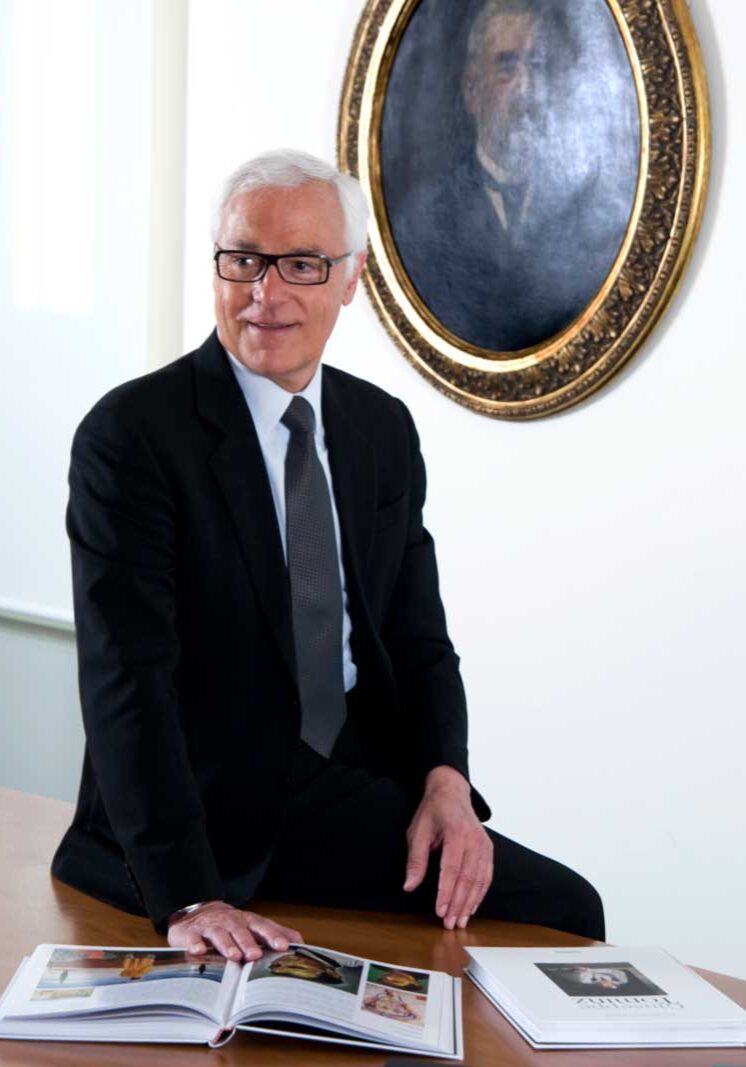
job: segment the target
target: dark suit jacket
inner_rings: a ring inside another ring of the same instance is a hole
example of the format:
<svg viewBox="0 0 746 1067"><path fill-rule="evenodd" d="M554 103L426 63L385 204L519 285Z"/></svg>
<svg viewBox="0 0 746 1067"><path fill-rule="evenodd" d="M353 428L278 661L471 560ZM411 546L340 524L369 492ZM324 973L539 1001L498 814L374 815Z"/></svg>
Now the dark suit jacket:
<svg viewBox="0 0 746 1067"><path fill-rule="evenodd" d="M125 909L148 913L158 928L173 911L189 902L221 897L239 905L250 899L268 864L284 806L300 720L295 673L288 580L269 482L251 417L215 333L198 350L160 370L119 387L100 400L79 426L72 449L68 530L71 539L80 688L87 743L77 812L54 858L53 873L62 880ZM323 371L322 406L342 539L352 625L352 651L359 671L354 724L371 770L396 777L417 793L431 767L445 762L468 776L465 698L441 603L433 544L421 521L426 479L414 424L404 405L374 386L327 366ZM483 801L474 793L477 813L489 817Z"/></svg>

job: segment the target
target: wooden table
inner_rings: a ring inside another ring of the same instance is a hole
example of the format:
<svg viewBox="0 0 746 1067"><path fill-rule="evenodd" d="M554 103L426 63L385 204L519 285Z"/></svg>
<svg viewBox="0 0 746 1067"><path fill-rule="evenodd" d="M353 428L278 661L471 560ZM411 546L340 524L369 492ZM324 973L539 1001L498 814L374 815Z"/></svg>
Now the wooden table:
<svg viewBox="0 0 746 1067"><path fill-rule="evenodd" d="M0 918L3 950L0 956L0 989L5 987L21 958L42 942L135 946L164 945L147 920L129 916L56 882L49 873L50 858L73 814L70 804L0 788ZM459 976L466 961L464 945L535 946L580 945L593 943L541 927L484 920L472 921L466 931L446 932L435 920L377 913L267 904L266 912L301 931L309 942L402 965L442 970ZM205 1067L302 1065L336 1067L378 1067L393 1057L374 1051L360 1051L295 1040L238 1034L220 1051L198 1046L152 1046L0 1041L0 1064L9 1067L115 1065L134 1067L147 1064L162 1067L200 1063ZM640 1050L605 1052L534 1052L468 980L464 981L465 1064L471 1067L710 1067L714 1064L746 1065L746 1050ZM716 986L746 1007L746 982L703 972Z"/></svg>

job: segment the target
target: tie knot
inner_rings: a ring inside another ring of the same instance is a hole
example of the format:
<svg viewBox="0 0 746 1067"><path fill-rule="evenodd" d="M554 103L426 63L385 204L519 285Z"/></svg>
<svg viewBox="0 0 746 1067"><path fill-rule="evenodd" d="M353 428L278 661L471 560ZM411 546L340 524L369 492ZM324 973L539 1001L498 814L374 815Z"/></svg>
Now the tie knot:
<svg viewBox="0 0 746 1067"><path fill-rule="evenodd" d="M290 403L281 419L282 423L292 432L313 433L315 425L315 418L313 408L307 400L300 396L295 396Z"/></svg>

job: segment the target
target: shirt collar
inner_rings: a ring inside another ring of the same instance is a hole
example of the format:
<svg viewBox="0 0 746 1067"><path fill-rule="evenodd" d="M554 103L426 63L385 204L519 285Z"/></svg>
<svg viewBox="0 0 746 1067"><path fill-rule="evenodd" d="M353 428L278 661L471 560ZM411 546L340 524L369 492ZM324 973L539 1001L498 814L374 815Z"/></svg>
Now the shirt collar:
<svg viewBox="0 0 746 1067"><path fill-rule="evenodd" d="M505 198L503 189L512 185L519 187L522 183L513 183L506 181L504 171L487 154L479 143L476 150L476 156L479 164L487 176L486 189L489 196L495 207L503 227L507 230L509 221L506 213ZM530 185L525 188L518 216L521 222L525 221L530 203L532 192Z"/></svg>
<svg viewBox="0 0 746 1067"><path fill-rule="evenodd" d="M509 184L508 180L504 171L487 153L480 143L476 145L476 156L479 163L483 170L492 178L495 183L501 184Z"/></svg>
<svg viewBox="0 0 746 1067"><path fill-rule="evenodd" d="M235 358L231 353L227 352L231 367L251 413L260 442L266 442L277 428L294 395L303 396L312 406L315 418L315 435L323 439L323 430L321 408L321 379L322 365L319 363L310 382L300 393L294 394L287 391L268 378L249 369Z"/></svg>

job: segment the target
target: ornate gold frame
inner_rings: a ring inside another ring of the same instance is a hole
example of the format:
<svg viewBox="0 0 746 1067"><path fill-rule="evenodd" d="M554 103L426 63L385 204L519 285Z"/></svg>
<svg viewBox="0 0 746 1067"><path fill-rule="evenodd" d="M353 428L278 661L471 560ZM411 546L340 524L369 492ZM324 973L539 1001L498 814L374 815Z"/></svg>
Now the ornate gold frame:
<svg viewBox="0 0 746 1067"><path fill-rule="evenodd" d="M674 294L693 249L704 206L710 166L711 138L707 83L698 42L686 0L607 0L625 43L635 79L642 127L641 162L635 203L625 238L612 270L589 306L567 329L544 344L509 355L471 346L450 333L420 301L397 255L383 198L380 162L380 127L388 79L402 34L420 0L367 0L353 43L342 92L338 130L339 167L359 177L374 209L364 281L381 321L407 359L441 392L471 409L495 417L519 420L552 414L581 401L601 386L631 357L652 330Z"/></svg>

